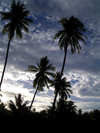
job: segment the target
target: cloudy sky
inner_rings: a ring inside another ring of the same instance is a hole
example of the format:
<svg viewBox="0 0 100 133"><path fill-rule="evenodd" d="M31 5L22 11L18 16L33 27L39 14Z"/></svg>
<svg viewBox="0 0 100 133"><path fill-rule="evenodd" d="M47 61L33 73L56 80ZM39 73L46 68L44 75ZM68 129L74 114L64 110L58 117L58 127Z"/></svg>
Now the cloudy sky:
<svg viewBox="0 0 100 133"><path fill-rule="evenodd" d="M24 72L29 65L35 65L39 61L42 56L47 56L59 72L61 69L63 60L64 52L60 50L56 40L53 44L53 38L56 32L62 28L58 22L63 16L68 18L73 15L73 16L78 18L82 21L85 26L85 28L89 30L89 32L84 34L89 38L86 41L87 45L80 43L82 47L81 54L75 53L76 54L71 54L69 46L65 69L64 72L64 76L66 76L67 80L71 82L72 87L73 95L71 95L71 100L73 100L79 109L80 107L84 111L89 111L95 109L100 109L100 51L100 0L43 0L19 0L27 5L26 6L30 11L30 17L34 20L34 24L29 25L29 34L23 33L23 39L18 39L14 38L11 42L8 61L3 83L2 86L2 91L0 92L3 96L2 101L6 102L13 99L15 94L20 93L24 95L25 99L31 101L35 90L33 89L32 84L34 78L34 74ZM43 93L37 93L35 100L34 106L38 112L39 111L50 106L53 101L54 97L54 89L50 88L49 90L44 89ZM1 32L6 21L0 21L0 77L1 75L5 58L8 39L7 34L2 36ZM12 0L0 0L0 10L5 12L9 10Z"/></svg>

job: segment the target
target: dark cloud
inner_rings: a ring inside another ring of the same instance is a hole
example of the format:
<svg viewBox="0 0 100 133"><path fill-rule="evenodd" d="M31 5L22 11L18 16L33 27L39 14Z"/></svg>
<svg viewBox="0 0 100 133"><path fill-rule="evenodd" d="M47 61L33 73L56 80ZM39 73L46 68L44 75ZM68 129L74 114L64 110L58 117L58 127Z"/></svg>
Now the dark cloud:
<svg viewBox="0 0 100 133"><path fill-rule="evenodd" d="M100 97L100 84L97 85L92 87L93 86L89 87L86 85L86 88L83 88L79 90L79 95L83 97Z"/></svg>

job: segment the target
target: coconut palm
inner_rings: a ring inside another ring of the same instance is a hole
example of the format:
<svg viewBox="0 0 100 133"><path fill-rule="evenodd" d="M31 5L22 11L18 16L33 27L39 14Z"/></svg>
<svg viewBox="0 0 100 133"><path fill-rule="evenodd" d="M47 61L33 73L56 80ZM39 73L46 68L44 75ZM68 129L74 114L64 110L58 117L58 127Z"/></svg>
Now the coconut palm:
<svg viewBox="0 0 100 133"><path fill-rule="evenodd" d="M21 94L18 94L18 96L15 96L15 103L11 100L10 99L8 105L9 109L14 113L12 114L19 115L28 111L28 106L26 105L30 102L26 101L24 103L24 99Z"/></svg>
<svg viewBox="0 0 100 133"><path fill-rule="evenodd" d="M61 50L65 49L64 50L64 55L65 53L61 72L61 77L63 74L64 68L66 59L68 46L71 46L71 52L74 53L75 53L77 49L79 54L80 52L81 47L80 45L80 41L82 41L85 45L86 43L84 39L85 37L87 40L87 37L82 33L86 31L85 27L84 29L84 24L77 18L76 18L73 16L71 17L69 19L65 18L63 18L59 21L62 26L63 29L57 32L54 37L53 40L54 42L54 39L59 38L58 44L59 44Z"/></svg>
<svg viewBox="0 0 100 133"><path fill-rule="evenodd" d="M69 89L67 89L71 87L70 82L66 82L66 78L64 77L60 79L60 75L61 77L60 72L56 72L56 73L53 77L52 84L49 86L53 86L55 89L55 93L54 91L55 95L52 109L52 114L54 112L56 99L57 99L57 95L59 94L59 96L63 99L67 99L68 95L70 98L70 94L72 94L72 91Z"/></svg>
<svg viewBox="0 0 100 133"><path fill-rule="evenodd" d="M61 98L59 98L59 101L57 103L57 107L56 107L58 112L59 112L60 117L61 116L62 116L66 117L64 116L69 115L75 114L77 110L77 106L75 106L73 101L67 101Z"/></svg>
<svg viewBox="0 0 100 133"><path fill-rule="evenodd" d="M76 112L77 110L77 106L73 104L75 103L72 101L67 101L67 111L70 112Z"/></svg>
<svg viewBox="0 0 100 133"><path fill-rule="evenodd" d="M7 62L9 50L11 40L13 39L15 32L16 34L16 39L17 37L22 38L22 30L23 30L27 33L29 33L28 29L29 23L32 23L33 21L31 19L27 18L29 13L29 10L26 10L26 8L24 4L22 4L19 0L16 4L15 1L16 0L13 0L12 5L11 3L11 8L9 12L0 12L2 18L0 19L3 20L7 20L9 21L4 27L2 31L2 34L8 33L8 40L9 38L7 49L5 61L3 70L1 78L0 87L1 88L2 83L4 75Z"/></svg>
<svg viewBox="0 0 100 133"><path fill-rule="evenodd" d="M36 73L35 78L33 82L33 88L36 88L36 90L33 97L31 104L30 109L31 110L32 105L34 101L36 93L38 92L36 91L43 91L43 87L47 86L45 87L49 88L48 83L51 83L51 80L49 76L53 76L55 74L50 71L55 71L55 67L53 67L53 66L48 59L46 55L45 57L43 57L41 58L39 63L35 63L37 64L37 67L32 65L28 66L28 67L27 71L30 72Z"/></svg>

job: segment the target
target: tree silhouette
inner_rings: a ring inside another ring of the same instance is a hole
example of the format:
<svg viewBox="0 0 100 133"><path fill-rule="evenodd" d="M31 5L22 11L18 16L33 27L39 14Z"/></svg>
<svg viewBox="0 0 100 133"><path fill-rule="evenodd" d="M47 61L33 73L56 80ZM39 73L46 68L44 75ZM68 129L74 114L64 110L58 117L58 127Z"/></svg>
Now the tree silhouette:
<svg viewBox="0 0 100 133"><path fill-rule="evenodd" d="M90 112L90 117L91 115L92 120L100 120L100 110L94 109L94 110Z"/></svg>
<svg viewBox="0 0 100 133"><path fill-rule="evenodd" d="M67 101L61 98L59 98L59 101L57 103L57 107L56 107L58 114L59 112L59 117L68 118L70 119L71 118L75 116L76 114L77 109L76 108L78 107L75 106L73 101Z"/></svg>
<svg viewBox="0 0 100 133"><path fill-rule="evenodd" d="M72 102L71 100L66 102L67 104L67 111L70 112L76 112L77 111L76 107L77 109L77 106L75 106L73 101Z"/></svg>
<svg viewBox="0 0 100 133"><path fill-rule="evenodd" d="M15 32L16 34L16 39L17 37L22 38L22 31L23 29L26 33L30 33L29 32L27 27L30 25L28 24L34 22L31 19L27 18L28 14L29 14L29 10L26 10L26 8L24 4L20 3L20 2L19 0L16 4L15 1L16 0L13 0L12 5L11 3L11 8L9 12L0 12L1 16L2 16L1 20L7 20L9 21L4 27L2 31L2 34L8 33L8 37L9 39L7 49L5 61L3 70L1 78L0 87L1 90L1 87L4 75L7 62L9 50L11 40L13 39Z"/></svg>
<svg viewBox="0 0 100 133"><path fill-rule="evenodd" d="M59 21L62 26L63 30L58 31L55 35L53 39L54 42L54 39L59 38L58 44L59 44L61 50L64 49L64 54L65 52L63 63L61 73L61 77L63 74L64 68L66 59L68 46L71 46L71 52L74 53L75 53L77 49L79 54L80 52L81 47L79 41L81 41L86 44L85 40L83 38L84 36L87 40L87 37L83 34L81 34L87 30L84 28L84 24L77 18L76 18L73 16L71 17L69 19L65 18L63 18Z"/></svg>
<svg viewBox="0 0 100 133"><path fill-rule="evenodd" d="M55 71L55 67L51 64L46 55L45 57L43 57L41 58L39 63L35 63L37 64L37 67L32 65L28 66L28 70L26 71L36 73L35 78L33 82L33 88L37 88L35 92L31 103L30 110L31 110L32 105L34 101L36 93L38 92L36 91L43 91L43 87L45 87L45 86L49 89L48 83L51 83L51 78L50 80L49 76L53 76L55 74L50 71Z"/></svg>
<svg viewBox="0 0 100 133"><path fill-rule="evenodd" d="M78 111L78 115L81 116L82 114L82 110L80 108Z"/></svg>
<svg viewBox="0 0 100 133"><path fill-rule="evenodd" d="M56 72L56 73L53 77L52 84L49 86L53 86L55 89L55 93L54 91L55 95L52 109L52 114L54 112L55 104L58 93L59 93L59 96L64 99L67 99L68 95L70 98L70 94L72 94L72 91L69 89L67 89L71 87L70 82L66 82L66 78L65 77L60 79L60 72Z"/></svg>
<svg viewBox="0 0 100 133"><path fill-rule="evenodd" d="M15 96L15 103L11 100L9 100L8 106L11 111L12 111L14 115L20 115L27 112L29 107L26 105L30 102L26 101L24 103L24 99L21 94L18 94L18 96Z"/></svg>
<svg viewBox="0 0 100 133"><path fill-rule="evenodd" d="M1 117L5 115L7 110L6 110L5 106L6 106L0 99L0 117Z"/></svg>

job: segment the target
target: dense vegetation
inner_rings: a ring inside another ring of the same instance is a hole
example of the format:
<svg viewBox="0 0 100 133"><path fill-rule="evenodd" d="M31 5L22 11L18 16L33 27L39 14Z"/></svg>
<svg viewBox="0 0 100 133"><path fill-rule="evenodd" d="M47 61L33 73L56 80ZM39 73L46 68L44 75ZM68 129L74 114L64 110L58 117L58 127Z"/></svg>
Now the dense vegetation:
<svg viewBox="0 0 100 133"><path fill-rule="evenodd" d="M34 122L32 123L37 123L41 122L41 120L47 121L51 119L51 118L55 120L55 121L59 119L64 119L68 121L73 120L100 120L100 111L98 110L97 109L89 112L82 113L82 111L81 109L77 110L77 105L76 107L73 101L62 100L64 99L58 98L60 99L56 102L56 106L55 109L53 113L53 116L51 116L52 106L46 107L48 108L39 112L36 112L36 110L34 107L31 112L30 112L28 104L28 101L24 101L24 99L22 95L20 94L17 95L19 96L15 96L15 102L11 101L11 100L6 104L4 104L4 103L0 101L0 118L1 120L5 118L7 120L24 120L22 121L26 120L30 120L28 121L32 120Z"/></svg>

